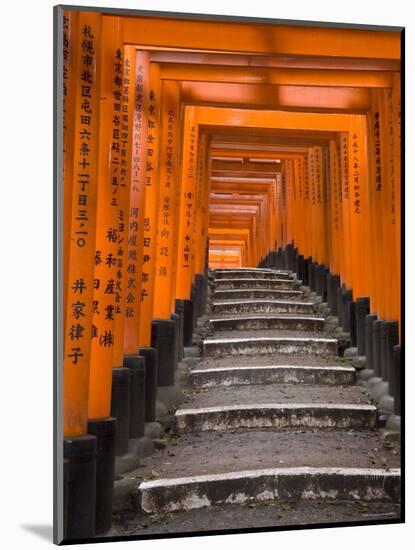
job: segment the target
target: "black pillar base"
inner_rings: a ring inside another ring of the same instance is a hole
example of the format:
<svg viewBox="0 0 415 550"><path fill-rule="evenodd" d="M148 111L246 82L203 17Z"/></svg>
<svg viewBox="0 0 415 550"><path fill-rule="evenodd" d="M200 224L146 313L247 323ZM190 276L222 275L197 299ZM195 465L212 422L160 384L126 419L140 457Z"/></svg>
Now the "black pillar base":
<svg viewBox="0 0 415 550"><path fill-rule="evenodd" d="M327 292L327 303L331 314L333 314L332 311L333 291L332 287L333 283L333 276L329 271L327 274L326 286Z"/></svg>
<svg viewBox="0 0 415 550"><path fill-rule="evenodd" d="M193 329L193 304L192 300L183 300L184 306L184 311L183 334L183 342L185 347L189 347L192 345Z"/></svg>
<svg viewBox="0 0 415 550"><path fill-rule="evenodd" d="M130 370L129 393L129 438L138 438L144 436L145 396L145 357L138 355L128 355L124 357L124 367Z"/></svg>
<svg viewBox="0 0 415 550"><path fill-rule="evenodd" d="M341 298L342 300L342 327L345 332L350 332L350 311L349 304L352 300L352 290L345 288L342 292Z"/></svg>
<svg viewBox="0 0 415 550"><path fill-rule="evenodd" d="M293 250L292 259L292 270L296 275L298 272L298 256L299 256L298 252L298 248L294 248Z"/></svg>
<svg viewBox="0 0 415 550"><path fill-rule="evenodd" d="M178 361L181 361L184 352L183 347L184 347L183 343L183 339L184 333L183 335L184 315L184 301L176 299L175 304L175 313L179 316L180 322L179 326L178 343ZM207 277L206 279L206 286L207 284ZM206 290L207 293L207 287Z"/></svg>
<svg viewBox="0 0 415 550"><path fill-rule="evenodd" d="M314 262L310 262L309 267L309 286L312 292L316 292L316 268L317 264Z"/></svg>
<svg viewBox="0 0 415 550"><path fill-rule="evenodd" d="M376 377L380 379L382 378L382 372L381 349L381 327L385 321L379 320L373 321L373 360L375 378Z"/></svg>
<svg viewBox="0 0 415 550"><path fill-rule="evenodd" d="M151 340L151 346L157 349L159 358L158 373L158 386L174 386L176 365L176 358L175 341L176 325L175 321L157 319L152 321Z"/></svg>
<svg viewBox="0 0 415 550"><path fill-rule="evenodd" d="M64 539L82 539L95 537L96 481L96 440L95 436L89 435L69 438L64 438L64 456L69 462L68 471L68 482L66 485L67 494L63 497L67 504L67 516L64 521L65 526Z"/></svg>
<svg viewBox="0 0 415 550"><path fill-rule="evenodd" d="M393 352L395 346L399 345L399 325L397 321L385 321L386 339L386 353L387 375L387 380L389 383L389 393L393 396L395 390L394 386L396 383L395 372L395 364Z"/></svg>
<svg viewBox="0 0 415 550"><path fill-rule="evenodd" d="M322 275L324 267L324 266L320 264L316 264L315 269L315 290L318 296L322 296L323 294L323 290Z"/></svg>
<svg viewBox="0 0 415 550"><path fill-rule="evenodd" d="M329 273L329 269L327 267L323 266L322 273L322 294L323 302L327 302L328 296L327 278Z"/></svg>
<svg viewBox="0 0 415 550"><path fill-rule="evenodd" d="M306 286L310 286L310 266L312 262L312 261L311 257L309 257L305 259L304 274L304 279L303 284Z"/></svg>
<svg viewBox="0 0 415 550"><path fill-rule="evenodd" d="M70 463L69 459L65 458L64 457L63 466L64 489L63 500L63 537L66 538L67 527L68 511L68 503L69 489ZM56 509L53 513L56 514Z"/></svg>
<svg viewBox="0 0 415 550"><path fill-rule="evenodd" d="M351 347L357 347L357 338L356 317L356 302L352 300L349 304L350 329L350 337Z"/></svg>
<svg viewBox="0 0 415 550"><path fill-rule="evenodd" d="M102 534L106 532L111 528L112 518L112 509L113 487L115 468L115 447L116 419L111 417L92 420L88 420L88 433L96 437L97 452L96 461L96 500L95 523L95 534Z"/></svg>
<svg viewBox="0 0 415 550"><path fill-rule="evenodd" d="M117 456L118 456L128 453L129 426L129 388L130 374L129 369L120 367L112 369L112 383L111 406L111 416L117 418L117 426L115 442L115 451Z"/></svg>
<svg viewBox="0 0 415 550"><path fill-rule="evenodd" d="M284 249L283 247L282 255L283 261L282 259L283 264L282 267L284 270L288 270L289 269L288 260L288 254L289 254L288 250L288 246L287 245Z"/></svg>
<svg viewBox="0 0 415 550"><path fill-rule="evenodd" d="M339 321L339 326L343 326L342 320L343 318L343 293L345 288L343 284L337 288L337 314Z"/></svg>
<svg viewBox="0 0 415 550"><path fill-rule="evenodd" d="M204 304L203 303L203 290L204 276L201 274L196 274L195 277L195 286L194 284L195 289L194 293L195 303L195 315L196 319L202 315L203 315Z"/></svg>
<svg viewBox="0 0 415 550"><path fill-rule="evenodd" d="M181 324L180 317L179 315L175 313L171 313L170 320L174 321L175 325L175 338L174 342L175 350L175 369L177 366L178 361L179 363L179 341L181 328L180 325Z"/></svg>
<svg viewBox="0 0 415 550"><path fill-rule="evenodd" d="M402 416L401 405L401 376L402 372L401 355L401 345L396 345L393 349L393 374L392 378L393 380L392 384L394 401L394 411L396 416Z"/></svg>
<svg viewBox="0 0 415 550"><path fill-rule="evenodd" d="M279 248L277 252L277 256L276 261L277 259L277 263L276 265L277 269L283 269L283 252L281 248Z"/></svg>
<svg viewBox="0 0 415 550"><path fill-rule="evenodd" d="M203 274L202 295L202 304L201 315L204 315L206 312L207 303L208 291L208 274L206 269L204 274Z"/></svg>
<svg viewBox="0 0 415 550"><path fill-rule="evenodd" d="M144 418L145 422L151 422L155 421L156 415L156 397L158 381L158 353L156 349L152 347L143 347L139 349L139 354L145 358L145 411Z"/></svg>
<svg viewBox="0 0 415 550"><path fill-rule="evenodd" d="M335 275L329 274L327 277L327 291L328 297L327 297L330 310L332 316L338 316L338 290L340 286L340 275Z"/></svg>
<svg viewBox="0 0 415 550"><path fill-rule="evenodd" d="M381 348L380 346L381 354L381 376L383 381L386 382L388 381L388 365L387 358L388 360L387 347L387 323L385 320L380 327L380 334Z"/></svg>
<svg viewBox="0 0 415 550"><path fill-rule="evenodd" d="M366 327L365 322L366 316L370 314L370 301L369 297L361 297L356 300L356 333L358 353L360 356L366 355Z"/></svg>
<svg viewBox="0 0 415 550"><path fill-rule="evenodd" d="M288 268L290 271L294 271L295 267L294 262L294 258L295 250L293 245L292 244L288 244L287 247L287 252L288 252L287 256L288 264Z"/></svg>
<svg viewBox="0 0 415 550"><path fill-rule="evenodd" d="M373 330L373 324L377 319L377 315L373 314L368 314L365 319L365 337L366 341L365 345L366 353L365 352L366 360L366 369L369 371L374 371L374 358L373 351L374 347Z"/></svg>
<svg viewBox="0 0 415 550"><path fill-rule="evenodd" d="M191 300L193 304L192 315L192 330L196 327L197 319L197 312L196 293L196 289L194 284L192 284L191 289Z"/></svg>
<svg viewBox="0 0 415 550"><path fill-rule="evenodd" d="M304 257L303 255L299 255L298 258L298 268L297 275L298 279L302 281L304 285L304 277L305 277L304 273L305 265L304 261Z"/></svg>

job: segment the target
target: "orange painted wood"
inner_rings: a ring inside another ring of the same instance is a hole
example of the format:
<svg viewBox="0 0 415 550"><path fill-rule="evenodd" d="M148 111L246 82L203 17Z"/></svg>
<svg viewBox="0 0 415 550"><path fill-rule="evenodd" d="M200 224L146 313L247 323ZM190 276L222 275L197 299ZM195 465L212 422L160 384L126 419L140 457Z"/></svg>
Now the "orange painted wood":
<svg viewBox="0 0 415 550"><path fill-rule="evenodd" d="M172 298L171 293L173 289L172 279L175 275L173 268L175 249L174 242L177 237L175 230L175 219L178 213L176 207L176 188L178 184L177 149L180 86L175 82L165 82L162 87L162 98L160 128L161 137L160 146L160 184L158 214L158 225L156 251L155 280L153 317L163 319L169 319L172 312Z"/></svg>
<svg viewBox="0 0 415 550"><path fill-rule="evenodd" d="M184 127L182 163L182 169L180 187L180 204L179 217L180 223L178 237L177 266L176 281L176 295L177 299L189 299L190 295L193 273L193 253L194 255L193 231L195 200L195 184L197 164L198 124L194 107L187 107L185 111L184 120Z"/></svg>
<svg viewBox="0 0 415 550"><path fill-rule="evenodd" d="M143 242L143 257L139 338L140 346L151 346L151 325L153 318L155 271L156 259L156 247L158 216L158 204L160 184L159 180L160 118L160 96L161 90L158 66L150 63L150 85L147 120L148 127L147 142L145 193L144 231Z"/></svg>
<svg viewBox="0 0 415 550"><path fill-rule="evenodd" d="M392 86L392 73L386 72L373 72L346 70L340 71L335 70L315 69L310 70L304 69L283 69L243 67L222 67L203 65L161 65L161 78L170 80L174 79L182 81L204 81L224 83L247 83L259 85L276 85L301 87L306 86L334 87L367 88L382 88Z"/></svg>
<svg viewBox="0 0 415 550"><path fill-rule="evenodd" d="M88 398L90 375L90 362L94 273L97 186L99 107L99 49L101 26L101 16L93 12L80 12L78 26L76 56L75 113L75 124L72 199L69 246L64 252L64 256L69 255L67 295L63 298L67 301L66 327L64 337L63 385L63 420L65 436L85 435L87 429L88 409Z"/></svg>
<svg viewBox="0 0 415 550"><path fill-rule="evenodd" d="M94 267L94 280L91 353L90 365L91 373L89 389L88 417L93 419L108 417L110 413L113 358L113 351L115 343L115 316L121 314L121 305L115 298L121 296L120 289L117 285L117 271L122 268L117 264L119 248L122 244L119 223L119 204L121 192L119 177L121 158L121 134L122 84L124 57L122 47L121 23L119 17L103 21L101 38L100 103L99 154L95 250L89 261Z"/></svg>
<svg viewBox="0 0 415 550"><path fill-rule="evenodd" d="M63 115L63 221L63 244L64 250L69 250L70 238L70 229L72 202L74 159L75 111L75 91L77 71L78 53L79 42L78 37L79 26L78 23L79 13L70 10L66 10L63 15L63 103L62 107ZM66 297L68 292L68 284L69 254L64 254L63 263L63 296ZM67 303L64 298L63 311L64 331L66 331Z"/></svg>
<svg viewBox="0 0 415 550"><path fill-rule="evenodd" d="M369 269L369 228L367 223L368 217L368 186L367 153L366 145L367 125L366 117L356 115L349 136L349 159L350 193L349 211L350 215L350 244L348 253L351 260L351 275L353 294L353 299L368 296L370 290Z"/></svg>
<svg viewBox="0 0 415 550"><path fill-rule="evenodd" d="M127 276L126 288L134 294L137 298L135 302L127 305L125 309L124 341L124 354L135 354L139 348L139 330L141 315L141 303L142 277L144 246L143 248L144 232L146 175L148 118L148 106L150 91L150 77L148 52L135 50L135 72L134 77L135 83L134 110L132 116L132 154L131 159L130 210L128 220L127 262L126 266Z"/></svg>
<svg viewBox="0 0 415 550"><path fill-rule="evenodd" d="M125 17L126 41L140 46L149 45L172 47L201 49L220 53L224 51L251 53L261 53L277 55L303 55L306 51L308 56L347 57L382 59L400 59L400 32L382 31L371 31L359 29L321 28L317 22L311 33L310 27L270 24L265 25L239 22L197 21L150 17Z"/></svg>

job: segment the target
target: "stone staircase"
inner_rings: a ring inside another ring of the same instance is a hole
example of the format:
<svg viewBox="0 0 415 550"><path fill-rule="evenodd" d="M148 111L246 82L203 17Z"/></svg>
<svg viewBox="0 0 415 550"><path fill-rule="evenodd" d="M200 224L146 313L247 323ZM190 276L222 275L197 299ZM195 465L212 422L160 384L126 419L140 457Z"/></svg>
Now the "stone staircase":
<svg viewBox="0 0 415 550"><path fill-rule="evenodd" d="M163 451L147 462L147 472L156 470L157 476L145 475L137 494L141 508L147 514L179 513L174 525L180 525L180 515L201 508L208 514L225 506L242 507L246 517L246 506L260 503L303 502L311 501L321 509L321 523L325 523L327 503L337 503L336 521L350 521L350 508L360 503L386 507L386 514L399 516L400 476L400 458L396 448L387 448L377 418L377 410L366 388L357 379L355 368L345 359L339 356L337 340L313 301L304 297L299 282L291 272L266 269L215 270L210 296L210 314L205 329L207 335L201 342L201 357L192 359L188 379L189 389L186 401L175 413L176 434L171 437L169 451ZM270 526L285 525L284 513L268 521ZM204 527L194 525L194 531ZM256 526L254 518L249 526Z"/></svg>

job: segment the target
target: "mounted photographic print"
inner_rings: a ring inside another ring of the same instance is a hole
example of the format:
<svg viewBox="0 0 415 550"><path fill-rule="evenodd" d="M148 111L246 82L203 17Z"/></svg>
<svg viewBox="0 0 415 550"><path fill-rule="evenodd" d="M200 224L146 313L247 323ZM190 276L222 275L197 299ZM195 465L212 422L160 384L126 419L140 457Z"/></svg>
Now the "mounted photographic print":
<svg viewBox="0 0 415 550"><path fill-rule="evenodd" d="M404 327L401 312L401 189L403 28L61 6L56 6L55 15L55 217L56 232L55 491L55 544L320 527L403 522L401 432Z"/></svg>

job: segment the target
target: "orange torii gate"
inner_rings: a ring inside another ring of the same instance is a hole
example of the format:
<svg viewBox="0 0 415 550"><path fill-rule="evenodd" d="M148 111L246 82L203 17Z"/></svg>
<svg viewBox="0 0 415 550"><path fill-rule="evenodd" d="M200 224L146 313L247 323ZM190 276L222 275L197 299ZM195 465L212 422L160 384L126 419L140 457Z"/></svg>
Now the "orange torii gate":
<svg viewBox="0 0 415 550"><path fill-rule="evenodd" d="M399 33L393 29L389 31L372 31L364 29L352 29L320 27L316 22L312 33L308 32L310 28L276 23L266 25L228 21L220 21L203 20L203 15L199 21L182 19L176 16L161 18L144 16L139 18L124 16L125 42L139 45L143 50L147 46L155 46L159 49L170 48L207 50L214 53L231 52L240 53L303 56L321 56L329 58L364 58L388 60L400 60L400 44ZM217 36L221 36L221 52L217 47ZM263 39L266 31L267 40Z"/></svg>
<svg viewBox="0 0 415 550"><path fill-rule="evenodd" d="M242 266L241 255L242 255L241 248L234 247L230 246L224 246L222 250L215 249L214 251L210 248L209 255L209 264L213 269L218 268L238 268Z"/></svg>
<svg viewBox="0 0 415 550"><path fill-rule="evenodd" d="M270 111L255 111L251 112L244 110L233 110L231 114L221 109L205 107L198 107L197 110L200 114L200 122L206 125L223 125L227 121L228 125L247 126L254 126L258 128L276 127L277 128L289 128L293 129L298 128L309 129L317 131L321 130L336 131L348 131L352 122L353 117L358 117L361 115L325 114L293 113ZM367 294L367 282L363 278L363 282L356 273L356 287L360 280L363 284L356 291L358 296ZM367 243L363 238L360 245L365 248ZM352 287L350 279L345 283ZM205 118L201 119L204 113Z"/></svg>
<svg viewBox="0 0 415 550"><path fill-rule="evenodd" d="M226 201L222 207L217 206L214 199L211 200L211 221L210 228L214 227L216 223L223 223L224 220L228 219L228 225L231 227L239 224L241 219L243 220L245 215L250 216L256 223L255 230L256 234L252 235L251 242L253 247L252 252L254 258L254 262L257 263L266 255L266 246L265 237L267 234L267 208L264 199L249 199L245 200L234 199L233 201Z"/></svg>
<svg viewBox="0 0 415 550"><path fill-rule="evenodd" d="M172 80L199 82L236 83L240 84L245 83L261 85L271 85L305 87L323 87L323 92L328 93L327 88L333 87L348 88L387 88L392 87L393 79L393 73L384 71L367 71L345 70L341 71L324 69L286 69L239 67L223 67L200 65L182 65L160 64L160 74L163 79Z"/></svg>
<svg viewBox="0 0 415 550"><path fill-rule="evenodd" d="M82 488L89 511L79 508L79 514L90 517L93 505L86 495L94 493L103 505L93 525L88 525L80 536L106 531L109 522L112 485L114 422L110 415L117 416L117 453L124 452L130 438L141 434L135 414L141 404L128 407L133 372L145 372L138 352L145 354L146 389L155 400L156 372L161 385L174 383L175 343L177 319L170 319L176 308L195 305L194 289L203 282L206 265L208 233L217 249L234 251L235 262L263 263L277 249L293 250L313 264L314 282L317 268L323 267L352 291L356 303L369 297L371 312L388 322L399 320L400 204L400 142L399 33L336 29L314 29L312 40L308 29L287 25L266 28L270 40L263 40L264 25L104 15L66 11L64 25L68 43L64 65L66 78L64 148L64 419L65 455L71 465L83 456ZM278 168L250 160L252 170L234 170L226 161L218 167L228 183L209 178L215 156L240 155L245 145L250 159L281 159ZM275 176L255 200L255 185L228 180L230 175ZM210 192L234 184L235 199L214 201L209 222ZM221 31L221 52L215 51L218 26ZM70 528L80 531L75 517ZM100 472L93 478L94 464ZM93 458L98 440L98 457ZM164 47L181 51L163 51Z"/></svg>
<svg viewBox="0 0 415 550"><path fill-rule="evenodd" d="M345 275L344 276L347 282L347 277L349 277L351 276L347 274L347 266L344 266L344 271ZM334 256L335 258L335 252L336 251L332 252L333 261L335 261ZM346 216L345 221L348 221L349 217L350 216ZM372 296L374 296L374 290L372 287ZM357 273L355 277L355 278L358 277ZM346 231L348 229L347 225L346 227ZM218 151L215 152L218 153ZM232 154L234 154L233 151ZM360 198L359 201L360 203ZM350 284L349 282L348 284ZM350 281L350 278L349 279Z"/></svg>
<svg viewBox="0 0 415 550"><path fill-rule="evenodd" d="M231 248L234 244L240 251L240 257L241 265L251 265L251 233L249 229L244 229L240 228L239 229L214 227L209 229L209 259L211 251L220 248Z"/></svg>

